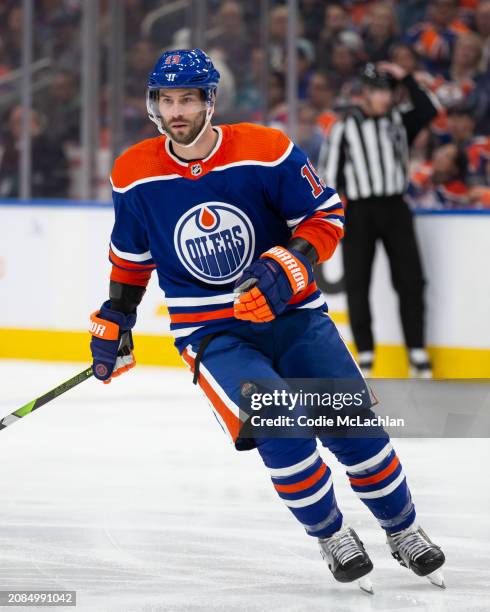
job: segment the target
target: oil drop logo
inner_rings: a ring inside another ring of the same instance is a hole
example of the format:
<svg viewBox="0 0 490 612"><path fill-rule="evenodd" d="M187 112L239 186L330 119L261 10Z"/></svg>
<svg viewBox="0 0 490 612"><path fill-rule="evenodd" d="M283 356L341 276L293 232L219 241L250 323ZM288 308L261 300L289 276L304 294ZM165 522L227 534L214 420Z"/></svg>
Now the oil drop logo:
<svg viewBox="0 0 490 612"><path fill-rule="evenodd" d="M176 252L183 266L196 278L215 284L225 284L235 281L247 266L251 263L254 251L255 241L252 223L246 214L238 208L230 204L219 202L207 202L195 206L184 214L177 223L174 234L174 244Z"/></svg>

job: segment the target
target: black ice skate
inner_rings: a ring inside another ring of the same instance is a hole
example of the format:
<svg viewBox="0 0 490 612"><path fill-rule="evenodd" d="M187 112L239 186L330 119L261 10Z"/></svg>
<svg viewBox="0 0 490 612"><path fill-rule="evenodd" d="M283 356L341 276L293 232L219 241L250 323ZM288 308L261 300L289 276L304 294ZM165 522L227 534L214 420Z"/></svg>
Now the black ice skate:
<svg viewBox="0 0 490 612"><path fill-rule="evenodd" d="M344 527L330 537L318 539L321 556L326 562L334 577L337 581L345 583L359 580L359 585L362 590L370 593L374 592L370 579L364 577L373 570L373 565L362 543L354 530L347 526Z"/></svg>
<svg viewBox="0 0 490 612"><path fill-rule="evenodd" d="M434 544L423 530L419 526L414 524L407 528L395 533L387 534L387 540L393 556L401 565L410 569L419 576L427 577L431 583L445 589L444 578L442 572L437 570L445 563L445 557L440 547Z"/></svg>

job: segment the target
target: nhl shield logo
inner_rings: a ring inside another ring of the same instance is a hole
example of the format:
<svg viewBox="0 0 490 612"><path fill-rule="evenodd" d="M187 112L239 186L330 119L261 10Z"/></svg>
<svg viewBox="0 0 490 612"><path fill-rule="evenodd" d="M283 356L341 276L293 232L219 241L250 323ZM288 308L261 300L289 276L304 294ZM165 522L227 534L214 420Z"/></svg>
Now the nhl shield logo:
<svg viewBox="0 0 490 612"><path fill-rule="evenodd" d="M202 172L202 168L201 164L197 163L191 165L190 170L192 176L199 176Z"/></svg>
<svg viewBox="0 0 490 612"><path fill-rule="evenodd" d="M243 271L251 262L254 253L255 239L253 228L250 219L242 210L230 204L219 202L206 202L193 207L182 216L176 226L174 234L174 246L180 261L187 271L200 280L215 284L224 284L232 282L238 278Z"/></svg>

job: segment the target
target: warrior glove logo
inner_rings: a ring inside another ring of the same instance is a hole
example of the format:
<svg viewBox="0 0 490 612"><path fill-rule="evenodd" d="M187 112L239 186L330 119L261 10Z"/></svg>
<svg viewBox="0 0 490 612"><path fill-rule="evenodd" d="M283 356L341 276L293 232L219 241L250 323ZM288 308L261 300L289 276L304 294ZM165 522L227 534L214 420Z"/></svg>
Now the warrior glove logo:
<svg viewBox="0 0 490 612"><path fill-rule="evenodd" d="M251 262L253 256L255 243L253 228L249 218L239 209L233 205L219 202L208 202L195 206L181 217L176 226L174 234L174 244L176 252L182 264L192 275L200 280L216 284L224 284L233 282Z"/></svg>

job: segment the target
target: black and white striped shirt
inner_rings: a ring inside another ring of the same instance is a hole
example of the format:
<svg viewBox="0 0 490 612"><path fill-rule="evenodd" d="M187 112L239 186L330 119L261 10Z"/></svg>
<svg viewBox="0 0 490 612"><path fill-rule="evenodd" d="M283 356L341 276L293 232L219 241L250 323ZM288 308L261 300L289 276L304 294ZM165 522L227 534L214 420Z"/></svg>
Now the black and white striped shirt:
<svg viewBox="0 0 490 612"><path fill-rule="evenodd" d="M354 108L347 112L344 117L334 124L320 154L319 173L328 185L345 194L348 200L359 200L377 197L388 197L403 194L406 187L409 162L409 147L416 135L437 113L437 108L430 96L418 86L412 77L406 77L403 81L410 93L413 105L404 112L400 107L395 107L385 115L380 117L367 116L360 108Z"/></svg>

